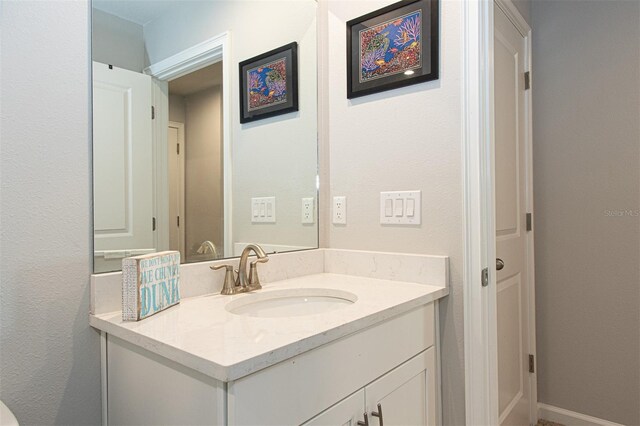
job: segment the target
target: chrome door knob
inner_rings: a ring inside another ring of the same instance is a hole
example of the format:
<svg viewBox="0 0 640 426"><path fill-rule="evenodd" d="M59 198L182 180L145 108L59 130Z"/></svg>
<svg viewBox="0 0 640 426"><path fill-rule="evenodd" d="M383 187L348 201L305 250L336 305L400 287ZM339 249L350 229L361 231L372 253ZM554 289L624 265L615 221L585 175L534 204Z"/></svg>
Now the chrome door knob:
<svg viewBox="0 0 640 426"><path fill-rule="evenodd" d="M499 258L497 258L496 261L496 270L499 271L503 269L505 265L503 260Z"/></svg>

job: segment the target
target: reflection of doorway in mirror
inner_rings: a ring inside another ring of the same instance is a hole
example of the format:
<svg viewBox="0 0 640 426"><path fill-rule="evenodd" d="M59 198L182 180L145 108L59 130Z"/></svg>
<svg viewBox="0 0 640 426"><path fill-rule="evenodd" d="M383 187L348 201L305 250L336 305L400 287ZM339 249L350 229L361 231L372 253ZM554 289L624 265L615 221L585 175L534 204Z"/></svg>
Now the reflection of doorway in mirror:
<svg viewBox="0 0 640 426"><path fill-rule="evenodd" d="M168 169L169 201L169 249L180 251L181 258L185 260L185 239L184 226L185 212L184 177L184 123L170 121L168 128Z"/></svg>
<svg viewBox="0 0 640 426"><path fill-rule="evenodd" d="M181 246L184 262L211 260L224 256L224 210L222 120L222 63L218 62L172 80L168 84L169 99L168 118L169 122L168 133L169 224L169 237L171 250ZM177 142L180 138L180 123L182 123L182 142Z"/></svg>

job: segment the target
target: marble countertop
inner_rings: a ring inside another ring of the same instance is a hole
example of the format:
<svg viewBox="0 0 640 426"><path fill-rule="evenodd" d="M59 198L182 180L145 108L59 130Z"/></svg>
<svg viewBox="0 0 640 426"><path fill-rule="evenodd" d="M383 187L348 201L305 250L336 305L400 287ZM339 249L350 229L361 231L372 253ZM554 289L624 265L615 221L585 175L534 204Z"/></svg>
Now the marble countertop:
<svg viewBox="0 0 640 426"><path fill-rule="evenodd" d="M180 304L139 322L122 322L120 311L90 316L90 323L93 327L214 378L225 382L235 380L362 329L431 302L448 294L447 287L331 273L320 273L265 284L258 292L229 296L214 294L183 299ZM280 318L267 318L238 315L228 312L224 307L230 302L255 294L295 288L333 289L351 292L359 299L354 303L332 311L318 314Z"/></svg>

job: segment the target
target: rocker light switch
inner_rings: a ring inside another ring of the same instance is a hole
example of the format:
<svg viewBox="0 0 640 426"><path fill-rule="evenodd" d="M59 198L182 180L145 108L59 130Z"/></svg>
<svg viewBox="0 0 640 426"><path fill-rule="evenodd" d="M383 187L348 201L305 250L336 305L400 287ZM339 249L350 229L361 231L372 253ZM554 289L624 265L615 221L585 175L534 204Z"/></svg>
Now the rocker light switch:
<svg viewBox="0 0 640 426"><path fill-rule="evenodd" d="M415 191L406 191L380 192L380 223L387 225L421 225L421 191L417 190Z"/></svg>
<svg viewBox="0 0 640 426"><path fill-rule="evenodd" d="M406 201L406 216L409 217L413 217L415 213L415 200L412 198L408 198Z"/></svg>
<svg viewBox="0 0 640 426"><path fill-rule="evenodd" d="M386 199L385 202L385 209L384 213L385 217L389 217L393 216L393 200L391 199Z"/></svg>
<svg viewBox="0 0 640 426"><path fill-rule="evenodd" d="M398 217L402 217L404 212L403 202L403 198L398 198L394 199L394 216Z"/></svg>

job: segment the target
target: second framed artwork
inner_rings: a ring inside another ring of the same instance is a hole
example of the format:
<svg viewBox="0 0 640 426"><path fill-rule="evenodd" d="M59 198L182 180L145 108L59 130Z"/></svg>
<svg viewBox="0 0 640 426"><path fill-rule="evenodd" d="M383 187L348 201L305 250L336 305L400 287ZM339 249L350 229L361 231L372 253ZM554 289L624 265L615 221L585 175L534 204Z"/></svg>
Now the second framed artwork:
<svg viewBox="0 0 640 426"><path fill-rule="evenodd" d="M243 61L239 63L240 81L240 122L244 123L288 113L298 110L298 80L297 43L293 42L260 55Z"/></svg>
<svg viewBox="0 0 640 426"><path fill-rule="evenodd" d="M439 79L439 0L404 0L347 22L347 95L349 99L432 80Z"/></svg>

